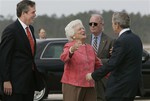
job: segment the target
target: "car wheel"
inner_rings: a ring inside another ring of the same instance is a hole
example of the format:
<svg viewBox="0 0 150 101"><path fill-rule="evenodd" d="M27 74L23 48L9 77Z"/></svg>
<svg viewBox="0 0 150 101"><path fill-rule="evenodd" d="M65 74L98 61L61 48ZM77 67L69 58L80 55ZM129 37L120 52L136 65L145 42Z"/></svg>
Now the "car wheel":
<svg viewBox="0 0 150 101"><path fill-rule="evenodd" d="M44 89L39 92L40 91L35 91L34 96L34 101L42 101L45 97L47 94L46 93L46 89L47 91L46 86Z"/></svg>

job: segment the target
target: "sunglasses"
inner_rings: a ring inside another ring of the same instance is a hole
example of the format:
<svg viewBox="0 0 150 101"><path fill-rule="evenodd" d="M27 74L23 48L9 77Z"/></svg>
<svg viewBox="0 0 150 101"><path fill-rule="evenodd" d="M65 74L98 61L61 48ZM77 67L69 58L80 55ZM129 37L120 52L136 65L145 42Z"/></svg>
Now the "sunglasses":
<svg viewBox="0 0 150 101"><path fill-rule="evenodd" d="M92 22L88 24L90 25L88 26L97 26L98 24L99 23Z"/></svg>

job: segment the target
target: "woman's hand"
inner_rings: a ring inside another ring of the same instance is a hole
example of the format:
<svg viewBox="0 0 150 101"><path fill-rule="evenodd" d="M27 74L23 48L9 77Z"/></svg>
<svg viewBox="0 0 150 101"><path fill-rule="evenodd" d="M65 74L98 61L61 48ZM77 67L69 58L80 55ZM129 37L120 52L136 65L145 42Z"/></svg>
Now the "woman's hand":
<svg viewBox="0 0 150 101"><path fill-rule="evenodd" d="M74 53L77 49L78 51L78 49L82 44L82 42L80 41L76 41L76 42L71 48L71 52Z"/></svg>

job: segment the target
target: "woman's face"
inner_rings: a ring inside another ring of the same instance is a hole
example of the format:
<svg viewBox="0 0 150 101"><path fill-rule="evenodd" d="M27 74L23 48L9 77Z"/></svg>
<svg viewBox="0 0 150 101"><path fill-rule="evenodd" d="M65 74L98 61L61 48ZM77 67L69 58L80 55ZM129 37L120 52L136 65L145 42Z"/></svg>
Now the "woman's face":
<svg viewBox="0 0 150 101"><path fill-rule="evenodd" d="M86 38L86 35L84 26L80 24L76 25L74 28L75 34L74 35L75 39L80 40L82 40Z"/></svg>

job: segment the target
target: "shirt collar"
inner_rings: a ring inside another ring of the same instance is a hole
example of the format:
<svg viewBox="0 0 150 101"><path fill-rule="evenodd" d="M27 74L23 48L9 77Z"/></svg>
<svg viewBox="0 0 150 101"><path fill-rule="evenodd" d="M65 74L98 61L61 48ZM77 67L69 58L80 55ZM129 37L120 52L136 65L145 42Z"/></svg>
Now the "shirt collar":
<svg viewBox="0 0 150 101"><path fill-rule="evenodd" d="M26 29L26 27L29 27L18 18L18 20L21 24L24 29Z"/></svg>
<svg viewBox="0 0 150 101"><path fill-rule="evenodd" d="M92 39L94 39L94 37L99 37L98 38L99 40L100 36L101 38L102 32L97 36L94 36L96 35L92 34Z"/></svg>
<svg viewBox="0 0 150 101"><path fill-rule="evenodd" d="M126 28L122 30L121 30L119 34L119 36L125 32L130 30L130 28Z"/></svg>

